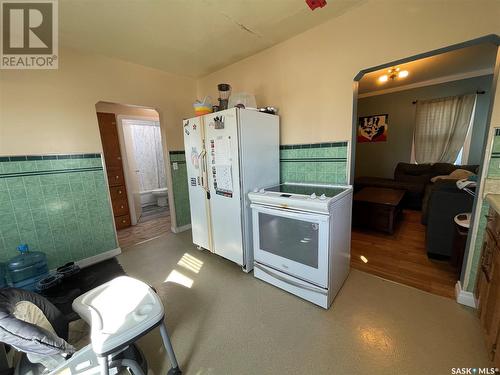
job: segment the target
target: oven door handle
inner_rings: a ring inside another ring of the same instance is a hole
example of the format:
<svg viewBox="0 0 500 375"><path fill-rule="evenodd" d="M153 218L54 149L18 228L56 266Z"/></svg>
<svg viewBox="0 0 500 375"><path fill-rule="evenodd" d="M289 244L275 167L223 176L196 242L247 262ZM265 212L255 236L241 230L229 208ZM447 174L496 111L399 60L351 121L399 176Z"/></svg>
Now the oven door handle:
<svg viewBox="0 0 500 375"><path fill-rule="evenodd" d="M307 212L299 211L292 209L270 206L264 206L256 204L251 204L250 207L256 212L277 216L300 220L312 222L328 222L330 216L326 214Z"/></svg>
<svg viewBox="0 0 500 375"><path fill-rule="evenodd" d="M302 284L293 280L288 279L280 275L269 270L268 268L261 265L255 262L254 267L274 278L278 279L278 280L288 284L302 289L311 291L325 295L329 294L328 293L327 290L312 285L308 285Z"/></svg>

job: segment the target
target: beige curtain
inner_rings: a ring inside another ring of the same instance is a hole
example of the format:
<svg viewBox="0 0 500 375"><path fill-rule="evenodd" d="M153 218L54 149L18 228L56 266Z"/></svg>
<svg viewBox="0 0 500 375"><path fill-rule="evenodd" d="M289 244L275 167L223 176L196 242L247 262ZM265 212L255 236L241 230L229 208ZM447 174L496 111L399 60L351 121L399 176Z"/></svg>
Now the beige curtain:
<svg viewBox="0 0 500 375"><path fill-rule="evenodd" d="M414 135L414 145L415 159L417 163L427 163L444 162L453 163L464 144L473 111L476 95L469 95L441 98L432 100L418 101L416 111L416 119Z"/></svg>

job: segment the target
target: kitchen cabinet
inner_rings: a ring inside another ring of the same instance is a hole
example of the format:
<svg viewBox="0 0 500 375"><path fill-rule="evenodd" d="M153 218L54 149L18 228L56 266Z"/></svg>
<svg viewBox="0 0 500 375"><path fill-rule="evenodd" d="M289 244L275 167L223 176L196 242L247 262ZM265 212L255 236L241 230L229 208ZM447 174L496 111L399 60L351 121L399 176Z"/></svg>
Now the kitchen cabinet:
<svg viewBox="0 0 500 375"><path fill-rule="evenodd" d="M478 272L478 277L475 294L478 301L478 312L482 327L485 335L485 339L490 358L496 367L500 368L500 216L492 207L487 217L487 224L485 232L482 252Z"/></svg>
<svg viewBox="0 0 500 375"><path fill-rule="evenodd" d="M131 224L125 181L118 133L115 114L111 113L101 113L97 113L99 127L103 148L104 160L105 162L112 205L116 229L122 229L130 226Z"/></svg>

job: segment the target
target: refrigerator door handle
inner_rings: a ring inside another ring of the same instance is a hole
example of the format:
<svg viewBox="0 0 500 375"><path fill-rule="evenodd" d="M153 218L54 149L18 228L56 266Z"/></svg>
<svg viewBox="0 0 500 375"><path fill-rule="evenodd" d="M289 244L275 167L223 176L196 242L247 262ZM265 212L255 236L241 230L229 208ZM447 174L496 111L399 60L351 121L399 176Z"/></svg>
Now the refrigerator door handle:
<svg viewBox="0 0 500 375"><path fill-rule="evenodd" d="M206 197L209 201L210 197L210 193L208 183L207 167L206 162L206 150L204 150L198 155L200 165L201 165L200 171L201 177L201 185L203 189L204 189L206 194Z"/></svg>
<svg viewBox="0 0 500 375"><path fill-rule="evenodd" d="M205 161L205 157L206 151L204 150L202 150L198 155L197 157L199 166L200 166L199 171L199 178L201 182L201 185L204 190L206 190L205 183L205 175L206 175L205 171L206 167L204 161Z"/></svg>

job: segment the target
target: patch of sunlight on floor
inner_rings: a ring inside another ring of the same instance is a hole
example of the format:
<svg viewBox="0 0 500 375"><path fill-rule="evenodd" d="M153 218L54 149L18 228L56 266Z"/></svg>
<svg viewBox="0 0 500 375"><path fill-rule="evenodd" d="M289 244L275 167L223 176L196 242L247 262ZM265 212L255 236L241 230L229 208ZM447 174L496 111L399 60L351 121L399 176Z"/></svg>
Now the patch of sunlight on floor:
<svg viewBox="0 0 500 375"><path fill-rule="evenodd" d="M177 264L195 273L199 273L203 265L203 262L195 257L187 253L185 253L182 257Z"/></svg>
<svg viewBox="0 0 500 375"><path fill-rule="evenodd" d="M164 281L165 283L170 282L172 282L181 285L185 287L190 288L192 287L194 281L190 278L175 270L173 270Z"/></svg>

